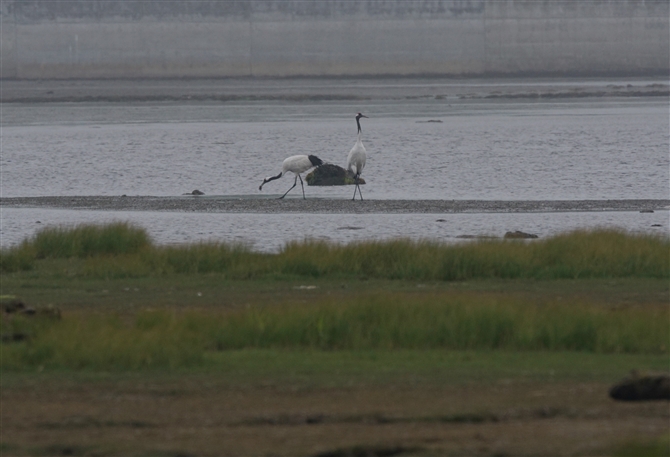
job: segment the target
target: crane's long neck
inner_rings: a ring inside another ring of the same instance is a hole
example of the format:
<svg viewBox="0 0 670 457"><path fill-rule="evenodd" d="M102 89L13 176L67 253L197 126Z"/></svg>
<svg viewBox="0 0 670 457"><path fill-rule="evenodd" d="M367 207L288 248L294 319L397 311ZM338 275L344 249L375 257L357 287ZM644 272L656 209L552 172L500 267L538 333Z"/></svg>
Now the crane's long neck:
<svg viewBox="0 0 670 457"><path fill-rule="evenodd" d="M359 119L357 116L356 120L358 128L358 136L360 140L361 132L361 128Z"/></svg>
<svg viewBox="0 0 670 457"><path fill-rule="evenodd" d="M268 182L281 178L284 174L285 172L283 171L278 174L278 175L270 177L265 178L259 188L259 190L262 190L262 187Z"/></svg>

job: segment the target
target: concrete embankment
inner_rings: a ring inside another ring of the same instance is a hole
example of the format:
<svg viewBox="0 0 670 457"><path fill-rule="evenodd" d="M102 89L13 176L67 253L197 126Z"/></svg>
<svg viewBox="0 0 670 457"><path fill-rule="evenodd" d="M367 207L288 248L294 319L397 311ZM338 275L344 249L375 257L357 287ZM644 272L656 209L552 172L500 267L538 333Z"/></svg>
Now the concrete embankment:
<svg viewBox="0 0 670 457"><path fill-rule="evenodd" d="M641 75L667 75L669 67L669 4L667 0L427 0L309 1L289 0L189 1L179 2L131 0L90 1L6 0L0 6L0 51L2 55L1 77L18 79L81 78L186 78L396 75L480 76L485 75L575 75L584 76Z"/></svg>

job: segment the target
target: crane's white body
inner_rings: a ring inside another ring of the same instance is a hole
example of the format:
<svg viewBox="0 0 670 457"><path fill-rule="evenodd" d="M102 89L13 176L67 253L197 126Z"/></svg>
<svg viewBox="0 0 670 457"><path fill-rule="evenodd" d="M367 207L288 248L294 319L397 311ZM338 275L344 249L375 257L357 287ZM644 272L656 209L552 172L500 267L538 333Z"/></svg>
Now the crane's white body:
<svg viewBox="0 0 670 457"><path fill-rule="evenodd" d="M366 150L362 142L361 135L362 133L360 123L360 118L367 117L358 112L356 119L358 130L358 137L356 143L350 151L347 160L347 168L354 176L355 186L354 195L352 200L355 200L356 190L358 190L361 200L363 200L358 181L361 174L365 166L367 157Z"/></svg>
<svg viewBox="0 0 670 457"><path fill-rule="evenodd" d="M359 133L357 141L350 151L348 156L347 163L348 170L352 172L356 176L360 176L365 166L366 162L366 150L362 142L361 137L361 133Z"/></svg>
<svg viewBox="0 0 670 457"><path fill-rule="evenodd" d="M309 170L310 169L323 163L319 158L313 155L295 155L287 158L283 161L282 168L282 172L275 176L265 178L262 184L260 185L259 190L262 190L263 185L270 181L280 178L287 173L291 172L295 174L295 178L294 185L283 195L278 198L283 199L297 184L297 180L300 179L303 194L303 198L305 198L304 187L300 174Z"/></svg>

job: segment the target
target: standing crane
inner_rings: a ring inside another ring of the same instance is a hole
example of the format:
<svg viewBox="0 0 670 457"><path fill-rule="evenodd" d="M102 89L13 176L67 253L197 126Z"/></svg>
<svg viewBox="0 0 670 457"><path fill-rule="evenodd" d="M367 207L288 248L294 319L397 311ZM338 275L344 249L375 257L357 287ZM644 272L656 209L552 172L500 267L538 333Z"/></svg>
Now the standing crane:
<svg viewBox="0 0 670 457"><path fill-rule="evenodd" d="M355 200L356 190L358 190L361 201L363 199L358 180L366 163L366 150L362 143L361 136L360 118L364 117L368 117L358 112L355 118L358 126L358 137L357 141L349 153L347 161L347 168L354 174L355 188L352 200Z"/></svg>
<svg viewBox="0 0 670 457"><path fill-rule="evenodd" d="M300 179L303 195L303 199L305 199L305 195L303 181L300 174L312 168L323 164L322 160L314 155L295 155L287 158L283 161L282 170L278 175L265 178L259 188L259 190L262 190L263 185L270 181L280 178L285 174L292 171L296 176L293 186L286 191L279 199L283 199L288 193L291 190L297 185L297 180Z"/></svg>

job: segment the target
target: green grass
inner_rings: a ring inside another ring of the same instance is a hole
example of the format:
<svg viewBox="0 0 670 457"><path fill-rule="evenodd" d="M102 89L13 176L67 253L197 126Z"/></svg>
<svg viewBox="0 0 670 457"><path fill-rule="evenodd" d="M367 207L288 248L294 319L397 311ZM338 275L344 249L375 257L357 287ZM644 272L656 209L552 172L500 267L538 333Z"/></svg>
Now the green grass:
<svg viewBox="0 0 670 457"><path fill-rule="evenodd" d="M670 455L670 436L665 436L653 441L642 442L640 441L630 441L615 448L613 455L615 457L666 457Z"/></svg>
<svg viewBox="0 0 670 457"><path fill-rule="evenodd" d="M641 277L656 278L670 278L670 239L666 237L628 233L612 230L579 231L531 242L508 240L483 240L460 244L449 244L431 241L394 240L390 241L369 241L340 245L323 241L290 242L277 254L260 254L243 246L218 243L201 243L183 246L158 246L153 244L142 229L120 223L103 226L84 225L69 229L47 228L20 245L0 251L0 264L4 273L32 269L38 259L84 258L87 262L74 273L79 276L106 278L143 277L170 274L190 274L217 273L231 279L348 277L443 281L485 278L532 278L541 279Z"/></svg>
<svg viewBox="0 0 670 457"><path fill-rule="evenodd" d="M267 307L225 312L201 311L178 312L161 310L139 312L131 319L122 319L116 316L69 315L60 320L13 317L2 321L3 333L22 333L28 337L28 342L4 345L1 368L5 370L22 370L40 367L53 368L107 370L174 369L206 364L211 352L245 349L320 350L484 350L667 354L669 337L668 308L644 308L610 309L582 304L540 306L512 301L480 300L474 303L428 296L418 297L396 293L367 295L348 303L325 299L317 303Z"/></svg>
<svg viewBox="0 0 670 457"><path fill-rule="evenodd" d="M453 301L432 297L413 298L396 294L376 294L362 297L348 303L335 302L319 304L300 305L284 308L253 309L232 313L221 321L206 319L194 325L204 334L210 335L216 349L226 350L251 347L270 348L276 347L289 348L306 347L328 350L395 349L455 349L568 350L600 352L666 352L668 337L668 313L666 309L648 310L606 310L585 306L537 306L527 303L487 301Z"/></svg>
<svg viewBox="0 0 670 457"><path fill-rule="evenodd" d="M206 379L223 385L253 387L273 385L286 388L333 387L345 387L351 385L375 385L412 383L445 384L495 383L505 379L512 379L516 382L617 382L634 369L640 371L668 372L668 355L658 354L604 354L568 351L546 352L542 351L466 350L386 350L340 351L261 349L243 349L207 353L200 365L169 369L115 370L73 369L41 366L23 370L4 370L1 382L2 387L32 388L33 384L54 382L64 384L84 382L88 383L125 382L130 385L137 383L159 383L182 378L202 378L201 383Z"/></svg>

